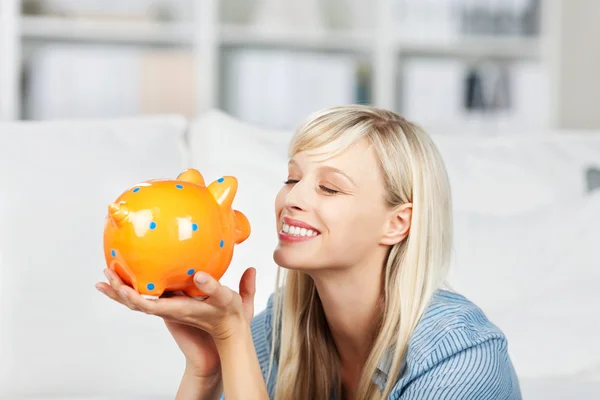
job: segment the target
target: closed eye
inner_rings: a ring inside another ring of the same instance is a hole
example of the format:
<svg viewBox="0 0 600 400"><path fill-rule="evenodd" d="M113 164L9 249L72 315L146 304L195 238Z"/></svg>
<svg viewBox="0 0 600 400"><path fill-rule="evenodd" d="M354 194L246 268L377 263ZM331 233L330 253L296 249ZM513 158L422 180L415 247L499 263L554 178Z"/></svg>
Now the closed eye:
<svg viewBox="0 0 600 400"><path fill-rule="evenodd" d="M323 185L320 185L319 188L325 192L329 194L335 194L340 193L340 191L329 188ZM292 185L297 183L300 181L298 180L289 179L283 182L287 185Z"/></svg>
<svg viewBox="0 0 600 400"><path fill-rule="evenodd" d="M339 191L332 189L329 188L325 186L321 185L320 188L324 191L330 194L335 194L339 193Z"/></svg>

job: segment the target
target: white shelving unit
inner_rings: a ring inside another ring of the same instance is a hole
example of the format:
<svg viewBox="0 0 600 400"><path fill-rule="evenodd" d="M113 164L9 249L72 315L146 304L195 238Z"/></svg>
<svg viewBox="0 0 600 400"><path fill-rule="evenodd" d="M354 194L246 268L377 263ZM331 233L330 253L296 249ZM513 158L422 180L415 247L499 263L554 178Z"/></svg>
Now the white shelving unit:
<svg viewBox="0 0 600 400"><path fill-rule="evenodd" d="M19 100L20 96L18 82L19 84L20 56L19 6L18 0L1 0L0 3L0 120L10 120L17 119L20 113Z"/></svg>
<svg viewBox="0 0 600 400"><path fill-rule="evenodd" d="M20 94L17 85L21 62L21 45L28 41L65 42L116 43L135 45L191 47L201 62L197 62L198 112L218 106L220 73L219 61L221 52L224 48L250 47L318 52L322 51L355 53L365 57L371 64L372 104L397 110L398 70L402 60L411 57L455 58L469 60L487 59L504 60L526 60L549 64L551 71L559 72L557 49L553 41L561 28L556 19L556 5L560 0L545 0L544 6L543 35L541 39L490 37L464 38L443 41L433 40L410 40L398 36L395 28L393 0L383 0L373 1L377 23L372 31L329 31L325 33L303 32L285 32L275 35L262 32L246 25L225 24L219 21L219 0L199 0L195 2L195 11L191 23L138 23L97 22L51 17L20 16L20 0L1 0L0 27L0 99L0 120L19 119ZM553 80L558 75L550 75Z"/></svg>
<svg viewBox="0 0 600 400"><path fill-rule="evenodd" d="M120 22L84 20L69 20L65 18L39 16L41 17L22 16L20 20L20 28L22 40L32 39L50 41L111 42L133 44L161 44L169 45L192 44L194 30L192 24L177 24L143 23L126 25Z"/></svg>

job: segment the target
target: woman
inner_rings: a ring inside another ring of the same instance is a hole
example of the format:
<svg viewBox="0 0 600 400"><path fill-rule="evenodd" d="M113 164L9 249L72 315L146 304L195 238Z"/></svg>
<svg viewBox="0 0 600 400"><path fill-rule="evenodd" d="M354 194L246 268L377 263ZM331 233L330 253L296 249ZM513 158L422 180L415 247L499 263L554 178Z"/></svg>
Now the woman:
<svg viewBox="0 0 600 400"><path fill-rule="evenodd" d="M181 399L218 399L224 391L226 399L411 399L521 399L518 381L509 357L505 337L474 304L458 294L443 289L451 251L452 228L450 188L442 160L430 138L416 126L391 112L367 106L352 105L327 109L316 114L299 128L291 143L288 177L275 202L279 243L273 254L278 266L278 284L265 310L252 319L256 271L250 267L241 277L239 294L198 271L195 275L196 285L210 297L203 302L180 296L151 301L142 298L108 270L109 285L101 283L96 286L109 297L135 310L162 317L186 358L186 369L176 398Z"/></svg>

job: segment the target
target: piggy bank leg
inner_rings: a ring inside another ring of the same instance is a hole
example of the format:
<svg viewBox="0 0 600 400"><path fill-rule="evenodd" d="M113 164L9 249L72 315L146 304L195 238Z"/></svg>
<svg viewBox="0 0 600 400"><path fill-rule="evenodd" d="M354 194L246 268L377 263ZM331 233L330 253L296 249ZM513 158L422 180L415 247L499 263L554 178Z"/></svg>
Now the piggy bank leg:
<svg viewBox="0 0 600 400"><path fill-rule="evenodd" d="M137 282L137 290L143 298L151 300L155 300L159 298L163 294L165 290L165 286L161 282L157 281L149 280L146 280Z"/></svg>

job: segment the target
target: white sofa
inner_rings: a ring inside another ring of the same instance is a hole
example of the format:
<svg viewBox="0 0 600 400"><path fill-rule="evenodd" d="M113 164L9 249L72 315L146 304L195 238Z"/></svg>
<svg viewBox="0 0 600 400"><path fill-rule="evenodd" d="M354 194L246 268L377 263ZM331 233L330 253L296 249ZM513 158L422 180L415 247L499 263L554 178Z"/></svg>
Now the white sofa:
<svg viewBox="0 0 600 400"><path fill-rule="evenodd" d="M197 167L209 181L227 173L239 178L239 192L233 204L249 217L253 231L248 241L236 247L232 264L222 281L235 289L242 271L250 265L258 269L257 313L263 309L275 282L275 266L271 257L275 245L273 200L286 176L287 144L292 132L269 131L245 124L215 109L190 122L179 116L160 116L104 121L68 121L0 123L0 399L173 399L183 368L183 359L160 319L130 311L104 297L93 288L103 278L102 232L106 206L127 186L149 178L174 177L185 167ZM455 202L455 253L450 284L478 303L509 337L509 348L519 374L525 399L600 399L600 347L596 340L600 325L600 259L597 248L600 243L600 190L588 190L586 170L600 167L600 133L555 132L517 133L492 138L434 134L450 172Z"/></svg>

